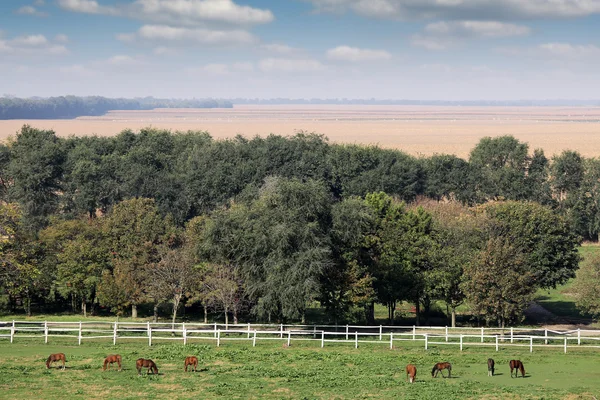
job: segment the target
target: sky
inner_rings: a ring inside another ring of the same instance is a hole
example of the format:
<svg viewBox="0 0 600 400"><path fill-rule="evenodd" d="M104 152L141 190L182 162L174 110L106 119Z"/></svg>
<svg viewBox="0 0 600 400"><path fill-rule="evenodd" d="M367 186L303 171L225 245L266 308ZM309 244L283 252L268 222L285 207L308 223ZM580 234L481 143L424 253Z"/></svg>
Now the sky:
<svg viewBox="0 0 600 400"><path fill-rule="evenodd" d="M445 100L600 99L600 0L1 0L0 5L0 94L17 96L96 95L111 97L147 96L177 98L353 98Z"/></svg>

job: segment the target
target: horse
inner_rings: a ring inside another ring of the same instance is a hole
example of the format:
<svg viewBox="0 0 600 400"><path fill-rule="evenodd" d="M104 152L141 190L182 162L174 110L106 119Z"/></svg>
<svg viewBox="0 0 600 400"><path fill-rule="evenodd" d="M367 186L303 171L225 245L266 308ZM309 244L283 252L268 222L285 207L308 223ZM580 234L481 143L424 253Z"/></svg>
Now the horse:
<svg viewBox="0 0 600 400"><path fill-rule="evenodd" d="M493 359L489 358L487 362L488 366L488 376L494 376L494 369L495 363Z"/></svg>
<svg viewBox="0 0 600 400"><path fill-rule="evenodd" d="M510 366L511 378L513 377L512 374L514 369L515 371L515 379L516 377L517 379L519 370L520 370L521 373L523 378L525 377L525 371L523 363L519 360L511 360L509 363Z"/></svg>
<svg viewBox="0 0 600 400"><path fill-rule="evenodd" d="M64 353L55 353L57 354L52 354L47 358L46 365L47 369L51 368L50 367L50 364L57 361L62 361L62 368L64 371L65 367L66 358Z"/></svg>
<svg viewBox="0 0 600 400"><path fill-rule="evenodd" d="M444 377L442 370L447 369L448 371L448 378L452 377L451 376L452 365L448 362L441 362L443 363L439 363L435 364L433 368L431 373L433 377L437 377L438 373L440 373L441 371L442 377Z"/></svg>
<svg viewBox="0 0 600 400"><path fill-rule="evenodd" d="M189 356L185 358L185 372L189 371L188 370L188 366L192 366L190 367L193 368L193 371L196 372L198 361L197 357L193 356Z"/></svg>
<svg viewBox="0 0 600 400"><path fill-rule="evenodd" d="M122 358L121 356L117 354L118 355L110 355L105 358L103 366L103 371L107 370L107 365L109 370L111 365L116 362L118 365L118 370L120 371L122 370L122 366L121 361L122 363Z"/></svg>
<svg viewBox="0 0 600 400"><path fill-rule="evenodd" d="M407 379L408 379L410 383L414 383L415 377L416 379L417 370L416 366L412 364L408 364L406 367Z"/></svg>
<svg viewBox="0 0 600 400"><path fill-rule="evenodd" d="M138 375L141 375L141 369L144 368L148 368L147 373L148 375L152 369L152 374L158 374L158 370L156 365L153 360L141 358L136 361L136 368L138 372Z"/></svg>

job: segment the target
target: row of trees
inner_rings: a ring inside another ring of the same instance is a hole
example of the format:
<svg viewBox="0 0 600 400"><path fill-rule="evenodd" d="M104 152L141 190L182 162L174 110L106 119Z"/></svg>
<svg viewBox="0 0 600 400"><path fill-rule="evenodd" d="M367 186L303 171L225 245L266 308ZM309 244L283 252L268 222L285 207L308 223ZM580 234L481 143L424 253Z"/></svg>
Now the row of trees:
<svg viewBox="0 0 600 400"><path fill-rule="evenodd" d="M549 162L540 150L529 156L527 146L510 137L481 140L468 161L445 155L417 159L397 151L368 147L329 145L320 135L300 134L291 138L278 137L213 141L207 133L179 133L145 130L137 134L127 131L113 138L88 137L61 139L51 132L26 127L0 150L1 213L0 280L12 306L21 300L30 313L32 303L61 307L67 302L87 313L88 307L107 306L120 315L130 308L133 315L140 304L153 304L155 312L162 303L171 302L174 317L182 302L224 311L236 318L241 311L261 320L305 320L307 306L318 300L332 321L357 319L372 323L374 303L386 304L392 320L398 303L406 300L416 304L418 318L426 317L435 301L444 301L454 322L456 308L467 301L476 315L498 324L517 321L535 289L556 286L573 276L579 262L576 250L579 238L575 222L583 215L596 215L593 207L577 214L574 205L581 199L595 205L595 192L581 196L590 181L588 166L595 163L569 151Z"/></svg>
<svg viewBox="0 0 600 400"><path fill-rule="evenodd" d="M85 97L69 96L60 96L47 98L26 98L0 97L0 120L13 119L55 119L74 118L82 116L98 116L103 115L112 110L149 110L157 108L230 108L234 106L227 100L203 99L180 100L174 99L156 99L151 97L130 99L119 98L115 99L96 96Z"/></svg>

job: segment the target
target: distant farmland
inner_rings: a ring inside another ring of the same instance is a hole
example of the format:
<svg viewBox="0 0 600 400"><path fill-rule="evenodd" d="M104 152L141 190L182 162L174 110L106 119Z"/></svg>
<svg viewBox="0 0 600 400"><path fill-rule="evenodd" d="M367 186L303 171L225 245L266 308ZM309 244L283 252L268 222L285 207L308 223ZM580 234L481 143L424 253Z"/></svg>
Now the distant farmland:
<svg viewBox="0 0 600 400"><path fill-rule="evenodd" d="M324 134L334 143L376 144L382 147L400 149L414 155L431 155L437 153L450 153L465 157L483 136L496 136L509 134L530 145L530 149L543 148L549 156L567 149L576 150L586 157L600 156L600 107L468 107L308 105L243 105L228 109L162 109L151 111L114 111L100 117L82 117L71 120L16 120L0 121L0 140L12 135L25 123L38 128L53 129L59 136L95 134L103 136L116 134L127 128L134 130L150 126L157 128L175 130L206 130L215 138L230 138L240 134L246 137L273 134L290 135L297 131L302 130Z"/></svg>

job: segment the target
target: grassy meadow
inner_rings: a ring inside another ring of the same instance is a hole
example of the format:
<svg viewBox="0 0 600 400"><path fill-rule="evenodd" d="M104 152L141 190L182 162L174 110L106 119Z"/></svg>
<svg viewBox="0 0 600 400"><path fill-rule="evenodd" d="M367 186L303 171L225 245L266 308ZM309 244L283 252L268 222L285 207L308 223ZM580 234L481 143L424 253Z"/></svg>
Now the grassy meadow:
<svg viewBox="0 0 600 400"><path fill-rule="evenodd" d="M4 399L38 398L51 399L77 398L162 399L230 399L234 398L265 399L486 399L589 399L600 396L600 365L597 361L600 354L597 350L571 350L565 355L558 349L536 349L530 354L527 349L502 349L497 353L491 349L467 348L462 353L455 348L431 348L426 351L419 345L407 342L390 351L385 345L367 345L354 349L351 344L328 344L322 350L317 342L298 342L285 349L280 341L261 342L254 348L247 342L227 342L218 348L211 344L158 344L150 348L141 342L126 342L114 346L106 342L86 342L81 346L74 346L71 341L53 340L46 346L37 340L21 339L11 345L8 341L0 341L0 397ZM446 360L453 364L453 379L432 379L430 373L433 363ZM159 374L137 376L135 360L140 357L151 358L158 364ZM54 368L46 370L44 360L51 352L65 352L68 363L65 371ZM101 370L103 358L112 352L123 355L123 372ZM509 377L508 361L514 358L522 359L526 369L526 379ZM197 355L200 361L198 372L183 372L183 361L186 355ZM418 369L416 384L407 384L404 368L407 363L415 363ZM486 361L489 356L496 360L497 376L488 378Z"/></svg>

